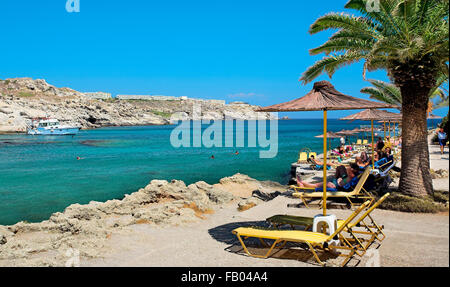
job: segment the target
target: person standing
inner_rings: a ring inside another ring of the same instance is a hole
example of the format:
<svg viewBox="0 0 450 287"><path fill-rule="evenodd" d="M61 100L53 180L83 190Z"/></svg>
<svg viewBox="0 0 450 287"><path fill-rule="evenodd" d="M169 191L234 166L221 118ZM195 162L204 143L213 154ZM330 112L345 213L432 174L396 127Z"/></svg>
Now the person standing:
<svg viewBox="0 0 450 287"><path fill-rule="evenodd" d="M440 146L441 151L441 155L443 155L444 151L445 143L446 145L447 134L445 133L443 128L440 128L438 132L437 133L438 138Z"/></svg>
<svg viewBox="0 0 450 287"><path fill-rule="evenodd" d="M343 137L341 137L340 140L341 145L344 146L345 144L345 138Z"/></svg>
<svg viewBox="0 0 450 287"><path fill-rule="evenodd" d="M385 145L381 137L379 137L377 142L376 144L376 148L377 150L381 150L383 149Z"/></svg>

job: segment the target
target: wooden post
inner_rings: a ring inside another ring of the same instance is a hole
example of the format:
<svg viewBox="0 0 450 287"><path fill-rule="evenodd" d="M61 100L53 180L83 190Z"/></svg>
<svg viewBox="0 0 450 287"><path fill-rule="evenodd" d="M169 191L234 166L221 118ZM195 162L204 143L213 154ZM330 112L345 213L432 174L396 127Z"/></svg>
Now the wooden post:
<svg viewBox="0 0 450 287"><path fill-rule="evenodd" d="M323 166L323 215L326 216L326 207L327 187L327 111L328 110L324 109L323 114L323 129L324 133L323 142L323 151L324 155Z"/></svg>

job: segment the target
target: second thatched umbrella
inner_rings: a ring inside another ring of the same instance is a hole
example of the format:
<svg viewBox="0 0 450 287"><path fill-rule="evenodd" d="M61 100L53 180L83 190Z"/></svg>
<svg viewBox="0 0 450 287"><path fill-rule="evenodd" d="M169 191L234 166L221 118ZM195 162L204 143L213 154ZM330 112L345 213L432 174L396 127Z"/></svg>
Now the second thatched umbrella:
<svg viewBox="0 0 450 287"><path fill-rule="evenodd" d="M286 102L262 108L258 111L271 112L286 112L309 111L323 111L323 134L325 135L323 138L324 162L324 166L326 166L327 154L327 111L332 110L372 109L377 108L391 108L392 106L387 104L356 98L343 94L336 90L330 82L326 81L315 82L312 90L303 97ZM323 215L326 216L327 178L327 169L323 168Z"/></svg>

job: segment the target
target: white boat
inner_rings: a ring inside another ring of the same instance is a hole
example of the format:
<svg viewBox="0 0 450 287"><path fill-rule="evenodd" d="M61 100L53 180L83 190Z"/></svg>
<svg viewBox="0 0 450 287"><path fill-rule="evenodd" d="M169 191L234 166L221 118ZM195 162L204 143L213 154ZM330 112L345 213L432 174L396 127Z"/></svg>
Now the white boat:
<svg viewBox="0 0 450 287"><path fill-rule="evenodd" d="M49 118L38 118L33 120L32 118L31 123L28 127L27 132L30 135L76 135L81 128L77 126L61 125L58 120Z"/></svg>

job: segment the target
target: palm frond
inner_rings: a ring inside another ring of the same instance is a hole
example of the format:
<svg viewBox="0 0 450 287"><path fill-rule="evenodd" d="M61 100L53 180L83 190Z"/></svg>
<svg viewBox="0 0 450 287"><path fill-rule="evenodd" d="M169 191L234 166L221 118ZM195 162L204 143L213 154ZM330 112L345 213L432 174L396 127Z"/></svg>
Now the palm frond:
<svg viewBox="0 0 450 287"><path fill-rule="evenodd" d="M326 72L331 79L334 73L337 69L346 65L349 65L358 61L364 58L364 54L358 53L347 53L342 55L333 55L327 56L322 59L318 61L312 66L305 71L300 79L304 84L310 82L320 75L321 73Z"/></svg>

